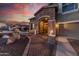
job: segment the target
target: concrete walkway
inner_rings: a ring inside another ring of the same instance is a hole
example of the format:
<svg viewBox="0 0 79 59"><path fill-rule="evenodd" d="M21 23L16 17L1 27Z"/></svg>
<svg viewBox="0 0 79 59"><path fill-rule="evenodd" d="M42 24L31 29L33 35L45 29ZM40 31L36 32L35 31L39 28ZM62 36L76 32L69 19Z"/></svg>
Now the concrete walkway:
<svg viewBox="0 0 79 59"><path fill-rule="evenodd" d="M69 42L66 37L58 37L57 40L58 41L57 46L56 56L77 56L77 54L75 50L73 48Z"/></svg>

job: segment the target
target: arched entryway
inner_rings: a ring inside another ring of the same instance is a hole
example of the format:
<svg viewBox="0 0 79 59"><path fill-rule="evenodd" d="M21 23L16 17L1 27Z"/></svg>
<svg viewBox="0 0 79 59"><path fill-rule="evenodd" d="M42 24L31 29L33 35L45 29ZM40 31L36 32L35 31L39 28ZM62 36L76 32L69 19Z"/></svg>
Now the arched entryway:
<svg viewBox="0 0 79 59"><path fill-rule="evenodd" d="M39 29L39 34L47 34L48 32L48 19L50 18L47 17L43 17L39 19L38 27Z"/></svg>

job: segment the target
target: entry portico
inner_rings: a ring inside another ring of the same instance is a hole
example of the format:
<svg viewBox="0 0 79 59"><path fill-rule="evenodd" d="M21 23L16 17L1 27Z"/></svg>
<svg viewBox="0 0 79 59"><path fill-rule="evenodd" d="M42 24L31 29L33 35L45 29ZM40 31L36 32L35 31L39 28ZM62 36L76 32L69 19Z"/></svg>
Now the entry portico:
<svg viewBox="0 0 79 59"><path fill-rule="evenodd" d="M48 35L51 30L55 33L53 34L56 34L55 26L56 18L56 14L57 10L56 12L57 8L56 9L57 5L55 4L54 6L53 3L51 7L51 5L45 6L43 7L34 14L35 17L34 22L34 28L36 32L36 34L47 34Z"/></svg>

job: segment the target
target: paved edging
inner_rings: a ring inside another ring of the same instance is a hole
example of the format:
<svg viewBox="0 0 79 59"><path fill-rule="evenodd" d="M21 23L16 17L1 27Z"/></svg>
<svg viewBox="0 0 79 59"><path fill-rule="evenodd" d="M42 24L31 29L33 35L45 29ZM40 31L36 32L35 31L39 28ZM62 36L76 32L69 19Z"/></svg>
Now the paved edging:
<svg viewBox="0 0 79 59"><path fill-rule="evenodd" d="M31 44L31 39L28 35L29 40L28 44L27 44L23 54L23 56L27 56L29 50L30 42Z"/></svg>

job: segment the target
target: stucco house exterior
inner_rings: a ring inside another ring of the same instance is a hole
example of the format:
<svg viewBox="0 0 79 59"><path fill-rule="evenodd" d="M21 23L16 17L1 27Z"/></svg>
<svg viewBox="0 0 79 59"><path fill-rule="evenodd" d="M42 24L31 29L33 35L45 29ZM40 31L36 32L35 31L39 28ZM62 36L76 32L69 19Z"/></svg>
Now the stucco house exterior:
<svg viewBox="0 0 79 59"><path fill-rule="evenodd" d="M58 12L57 23L59 24L59 28L58 31L59 35L63 35L68 37L69 38L78 39L79 37L79 4L77 3L62 3L61 5L61 2L58 6L59 11Z"/></svg>
<svg viewBox="0 0 79 59"><path fill-rule="evenodd" d="M77 3L56 3L58 4L54 3L50 3L52 4L48 4L48 5L43 7L34 14L35 17L31 18L32 28L33 26L33 31L35 31L37 35L38 34L49 34L50 31L53 30L55 34L59 35L60 37L60 35L65 36L67 36L69 38L78 39L79 37L79 4Z"/></svg>
<svg viewBox="0 0 79 59"><path fill-rule="evenodd" d="M33 29L34 30L36 31L36 34L47 34L48 36L49 32L49 31L53 30L54 34L56 34L55 26L56 18L57 8L57 4L50 4L48 5L43 7L34 14L35 17L30 19L31 21L30 23L32 23ZM32 20L33 20L34 21L32 21Z"/></svg>

